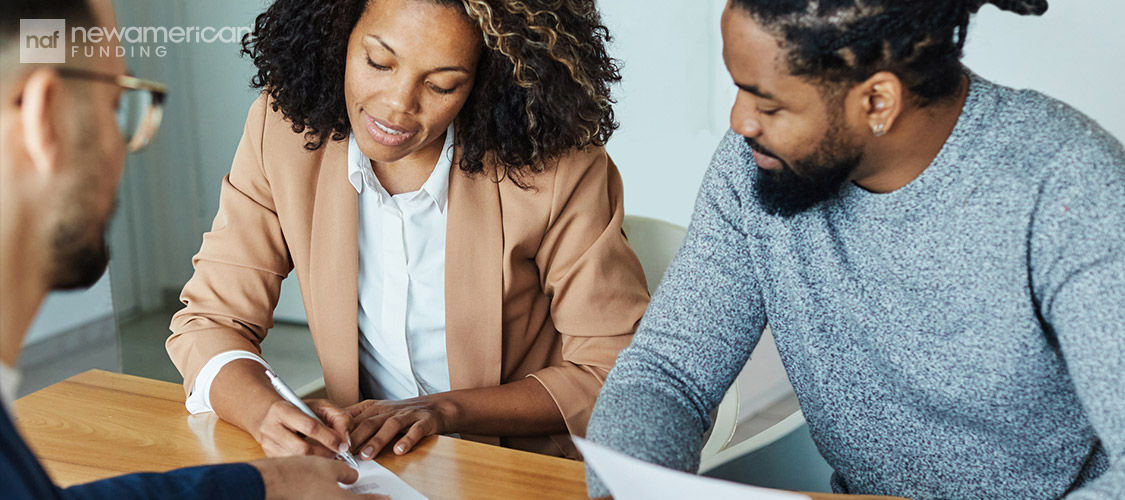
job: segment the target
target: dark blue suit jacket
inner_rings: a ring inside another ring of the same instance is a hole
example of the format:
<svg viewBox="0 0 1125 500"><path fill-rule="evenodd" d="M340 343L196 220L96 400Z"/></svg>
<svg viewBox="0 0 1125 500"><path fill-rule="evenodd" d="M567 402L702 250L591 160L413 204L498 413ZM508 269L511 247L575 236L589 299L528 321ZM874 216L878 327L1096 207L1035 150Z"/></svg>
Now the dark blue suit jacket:
<svg viewBox="0 0 1125 500"><path fill-rule="evenodd" d="M131 474L62 489L55 486L15 429L6 412L0 407L0 500L110 500L236 500L256 500L264 498L264 486L261 476L255 468L247 464L233 464L193 467L162 473Z"/></svg>

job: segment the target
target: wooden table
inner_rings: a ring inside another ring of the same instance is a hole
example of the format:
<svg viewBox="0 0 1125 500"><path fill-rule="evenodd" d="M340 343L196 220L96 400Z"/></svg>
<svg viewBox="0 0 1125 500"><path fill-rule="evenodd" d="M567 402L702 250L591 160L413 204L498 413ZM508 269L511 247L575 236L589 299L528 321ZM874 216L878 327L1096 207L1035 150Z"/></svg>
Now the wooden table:
<svg viewBox="0 0 1125 500"><path fill-rule="evenodd" d="M163 471L191 465L246 461L264 457L259 445L246 433L210 414L189 416L184 407L184 393L180 385L97 370L93 369L19 399L15 404L19 428L53 479L63 487L130 472ZM576 462L441 436L428 438L407 455L379 454L377 461L431 499L585 499L584 466ZM857 500L864 497L812 494L814 500Z"/></svg>

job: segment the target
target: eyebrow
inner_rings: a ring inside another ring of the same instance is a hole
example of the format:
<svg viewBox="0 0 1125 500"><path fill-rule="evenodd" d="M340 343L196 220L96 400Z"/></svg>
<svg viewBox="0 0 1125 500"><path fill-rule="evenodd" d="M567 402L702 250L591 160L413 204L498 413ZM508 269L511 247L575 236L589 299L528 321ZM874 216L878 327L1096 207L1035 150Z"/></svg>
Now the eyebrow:
<svg viewBox="0 0 1125 500"><path fill-rule="evenodd" d="M435 68L429 71L433 73L451 71L460 72L470 74L469 70L461 66L442 66L444 67ZM374 34L370 34L366 36L379 42L388 52L397 57L398 56L394 49L389 45L380 37Z"/></svg>
<svg viewBox="0 0 1125 500"><path fill-rule="evenodd" d="M750 93L761 98L771 100L778 100L775 96L767 92L762 90L756 86L752 85L741 84L736 82L735 84L738 88L742 90Z"/></svg>

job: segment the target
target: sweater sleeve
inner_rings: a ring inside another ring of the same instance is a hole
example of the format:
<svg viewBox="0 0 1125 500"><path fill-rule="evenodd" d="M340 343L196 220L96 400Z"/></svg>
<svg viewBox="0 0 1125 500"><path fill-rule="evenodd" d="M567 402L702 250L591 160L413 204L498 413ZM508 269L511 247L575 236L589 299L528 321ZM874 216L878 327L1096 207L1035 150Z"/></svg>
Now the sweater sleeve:
<svg viewBox="0 0 1125 500"><path fill-rule="evenodd" d="M658 288L631 345L622 352L601 391L589 423L586 438L635 457L667 467L694 472L698 467L703 435L711 423L709 415L742 368L759 339L766 320L759 290L754 275L747 236L743 228L743 203L756 203L746 196L749 181L746 176L748 161L738 155L737 136L728 133L705 177L685 241ZM590 497L606 496L609 492L587 466L587 480Z"/></svg>
<svg viewBox="0 0 1125 500"><path fill-rule="evenodd" d="M1032 228L1031 255L1032 287L1040 315L1057 341L1090 425L1109 458L1109 468L1094 480L1067 496L1067 500L1098 500L1125 499L1125 151L1103 131L1091 130L1092 142L1083 141L1063 151L1057 156L1050 176L1043 182Z"/></svg>

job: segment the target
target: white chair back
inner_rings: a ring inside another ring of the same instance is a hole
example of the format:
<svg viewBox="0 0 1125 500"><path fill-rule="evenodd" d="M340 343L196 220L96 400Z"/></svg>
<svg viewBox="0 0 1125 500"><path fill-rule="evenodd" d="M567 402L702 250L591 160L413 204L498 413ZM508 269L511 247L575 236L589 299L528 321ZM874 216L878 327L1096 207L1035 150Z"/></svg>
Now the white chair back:
<svg viewBox="0 0 1125 500"><path fill-rule="evenodd" d="M650 294L654 292L661 279L681 245L686 233L686 228L669 222L647 217L631 215L626 215L623 222L622 227L642 265L648 285Z"/></svg>
<svg viewBox="0 0 1125 500"><path fill-rule="evenodd" d="M808 426L801 412L797 410L786 418L763 431L744 441L734 444L714 455L703 459L699 471L701 475L762 487L809 492L831 492L831 477L833 470L820 454L810 435Z"/></svg>

